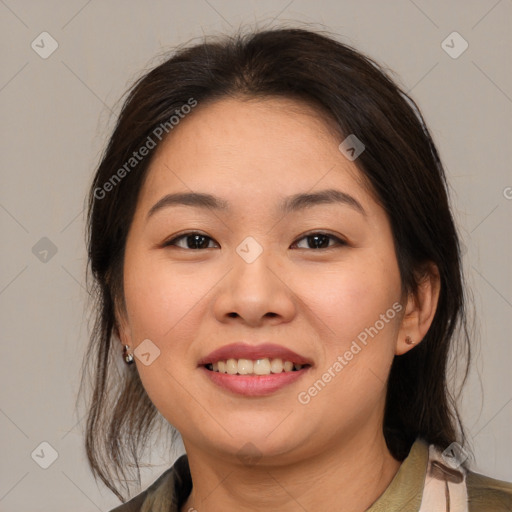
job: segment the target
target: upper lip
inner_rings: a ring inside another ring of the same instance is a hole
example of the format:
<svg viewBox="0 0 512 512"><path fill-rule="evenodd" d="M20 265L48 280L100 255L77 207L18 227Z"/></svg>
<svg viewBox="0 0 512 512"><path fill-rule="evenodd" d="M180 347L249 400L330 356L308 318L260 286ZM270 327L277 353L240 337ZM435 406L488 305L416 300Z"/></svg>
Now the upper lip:
<svg viewBox="0 0 512 512"><path fill-rule="evenodd" d="M245 359L254 360L266 358L272 359L279 358L285 361L290 361L297 364L308 365L313 365L311 360L289 349L282 346L270 343L265 343L256 345L252 345L242 342L238 342L232 344L226 345L215 350L206 356L200 359L198 366L210 364L220 361L225 361L228 359Z"/></svg>

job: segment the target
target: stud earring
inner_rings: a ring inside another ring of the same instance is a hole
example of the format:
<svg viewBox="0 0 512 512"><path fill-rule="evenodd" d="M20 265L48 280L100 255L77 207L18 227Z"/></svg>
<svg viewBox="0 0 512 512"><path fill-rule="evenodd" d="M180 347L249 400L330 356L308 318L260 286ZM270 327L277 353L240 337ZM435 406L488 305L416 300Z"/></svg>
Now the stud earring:
<svg viewBox="0 0 512 512"><path fill-rule="evenodd" d="M134 360L133 354L132 354L128 352L129 347L128 345L124 345L123 352L123 358L126 364L131 364L135 361Z"/></svg>
<svg viewBox="0 0 512 512"><path fill-rule="evenodd" d="M406 336L405 340L406 344L411 345L415 343L414 340L412 340L410 336Z"/></svg>

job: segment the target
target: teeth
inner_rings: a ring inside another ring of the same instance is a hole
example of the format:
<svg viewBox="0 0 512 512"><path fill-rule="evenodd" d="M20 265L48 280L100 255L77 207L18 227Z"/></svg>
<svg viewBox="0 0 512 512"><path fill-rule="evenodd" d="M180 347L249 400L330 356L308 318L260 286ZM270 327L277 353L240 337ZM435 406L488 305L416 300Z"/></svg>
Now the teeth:
<svg viewBox="0 0 512 512"><path fill-rule="evenodd" d="M284 361L279 358L272 359L266 358L256 360L242 359L234 359L232 358L225 361L219 361L205 366L212 371L234 375L236 374L243 375L267 375L284 372L297 371L303 368L304 365L299 364L288 361Z"/></svg>
<svg viewBox="0 0 512 512"><path fill-rule="evenodd" d="M226 362L226 373L231 374L236 374L238 370L238 365L237 360L233 359L228 359Z"/></svg>
<svg viewBox="0 0 512 512"><path fill-rule="evenodd" d="M265 359L259 359L254 362L253 371L254 374L259 375L269 375L271 372L271 367L270 362L268 358L263 358Z"/></svg>
<svg viewBox="0 0 512 512"><path fill-rule="evenodd" d="M238 373L242 375L249 374L253 373L253 369L254 365L252 360L244 359L239 359L238 362L237 366L238 370Z"/></svg>
<svg viewBox="0 0 512 512"><path fill-rule="evenodd" d="M270 362L270 371L273 373L280 373L284 370L283 365L282 359L278 358L276 359L272 359Z"/></svg>

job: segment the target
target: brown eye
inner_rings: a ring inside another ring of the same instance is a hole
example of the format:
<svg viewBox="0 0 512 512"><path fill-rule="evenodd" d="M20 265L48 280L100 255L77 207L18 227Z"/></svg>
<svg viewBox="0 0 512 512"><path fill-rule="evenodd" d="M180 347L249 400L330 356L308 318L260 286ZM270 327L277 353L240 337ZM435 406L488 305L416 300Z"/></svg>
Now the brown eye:
<svg viewBox="0 0 512 512"><path fill-rule="evenodd" d="M167 241L163 245L163 247L173 246L173 245L183 249L193 249L193 250L209 248L209 241L213 241L212 238L200 233L196 232L190 232L178 236ZM179 245L178 242L184 239L184 245Z"/></svg>
<svg viewBox="0 0 512 512"><path fill-rule="evenodd" d="M335 236L328 233L318 232L314 232L306 235L298 240L307 240L308 247L298 247L302 248L325 249L335 247L336 245L340 246L346 245L346 242ZM336 241L334 245L329 245L329 242L332 240ZM297 242L293 245L297 245Z"/></svg>

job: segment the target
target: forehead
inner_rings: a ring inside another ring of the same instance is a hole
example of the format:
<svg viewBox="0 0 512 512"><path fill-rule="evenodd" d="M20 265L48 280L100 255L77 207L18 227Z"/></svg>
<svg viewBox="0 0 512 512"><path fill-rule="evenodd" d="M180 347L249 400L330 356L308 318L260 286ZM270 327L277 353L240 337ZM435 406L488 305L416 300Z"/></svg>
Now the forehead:
<svg viewBox="0 0 512 512"><path fill-rule="evenodd" d="M344 157L338 147L343 138L333 121L319 108L301 101L283 98L248 99L231 98L198 105L191 114L184 117L157 149L149 169L142 196L145 200L152 201L173 188L184 191L211 190L222 196L249 200L248 191L254 201L270 200L289 194L333 187L343 188L364 201L365 187L361 172L354 163Z"/></svg>

